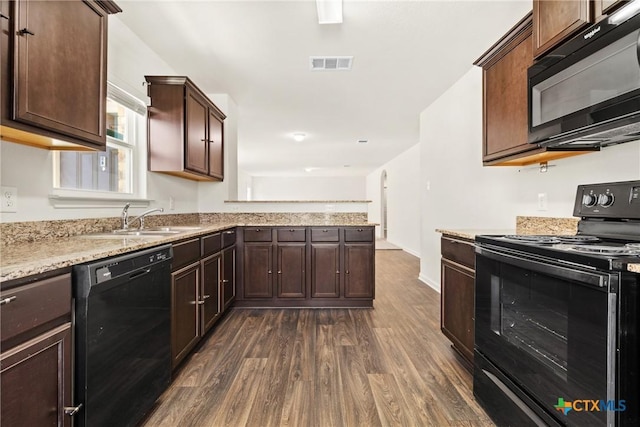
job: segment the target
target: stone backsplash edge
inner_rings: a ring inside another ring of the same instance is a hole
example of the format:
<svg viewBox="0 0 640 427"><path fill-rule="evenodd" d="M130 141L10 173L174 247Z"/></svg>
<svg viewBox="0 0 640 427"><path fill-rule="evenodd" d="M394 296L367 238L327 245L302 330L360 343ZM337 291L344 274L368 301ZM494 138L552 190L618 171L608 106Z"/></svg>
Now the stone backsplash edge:
<svg viewBox="0 0 640 427"><path fill-rule="evenodd" d="M221 223L254 224L276 225L293 223L309 225L344 224L355 223L359 224L367 222L367 213L189 213L184 214L149 215L145 219L145 227L152 227L178 225L209 224ZM75 235L102 232L121 228L121 217L108 217L106 218L99 218L64 220L35 221L4 223L0 223L0 246L6 246L14 244L44 241L53 239L70 237Z"/></svg>

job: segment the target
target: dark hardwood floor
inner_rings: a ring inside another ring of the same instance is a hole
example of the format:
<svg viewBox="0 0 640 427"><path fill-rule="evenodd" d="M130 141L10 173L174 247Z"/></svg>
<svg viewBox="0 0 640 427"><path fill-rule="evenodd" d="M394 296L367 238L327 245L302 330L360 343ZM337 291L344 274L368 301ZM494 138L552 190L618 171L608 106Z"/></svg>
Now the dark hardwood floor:
<svg viewBox="0 0 640 427"><path fill-rule="evenodd" d="M494 425L472 397L472 376L464 368L439 329L440 305L439 294L418 281L419 260L403 251L376 251L376 298L373 309L272 309L266 310L234 309L217 325L204 343L186 362L143 425L148 426L273 426L314 427L337 426L489 426Z"/></svg>

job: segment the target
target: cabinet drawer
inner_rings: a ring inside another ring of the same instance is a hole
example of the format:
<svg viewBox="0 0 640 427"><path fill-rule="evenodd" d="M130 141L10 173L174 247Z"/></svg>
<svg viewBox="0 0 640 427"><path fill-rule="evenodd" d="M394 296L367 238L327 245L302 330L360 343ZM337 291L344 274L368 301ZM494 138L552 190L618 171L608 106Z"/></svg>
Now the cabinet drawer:
<svg viewBox="0 0 640 427"><path fill-rule="evenodd" d="M441 242L441 251L442 257L475 270L475 252L473 243L460 240L452 239L446 237L442 237Z"/></svg>
<svg viewBox="0 0 640 427"><path fill-rule="evenodd" d="M173 253L172 270L176 270L191 263L198 261L200 258L200 238L194 239L179 243L173 245Z"/></svg>
<svg viewBox="0 0 640 427"><path fill-rule="evenodd" d="M277 229L277 238L279 242L306 242L306 237L305 228L290 228L286 229Z"/></svg>
<svg viewBox="0 0 640 427"><path fill-rule="evenodd" d="M220 251L222 247L222 240L221 233L214 233L216 234L209 235L202 237L202 256L204 257L215 253Z"/></svg>
<svg viewBox="0 0 640 427"><path fill-rule="evenodd" d="M346 228L344 231L345 241L350 242L374 242L374 237L373 228L369 227L365 227L363 228Z"/></svg>
<svg viewBox="0 0 640 427"><path fill-rule="evenodd" d="M272 228L253 227L249 227L244 229L244 242L272 242Z"/></svg>
<svg viewBox="0 0 640 427"><path fill-rule="evenodd" d="M312 228L311 235L312 241L317 242L339 242L339 228Z"/></svg>
<svg viewBox="0 0 640 427"><path fill-rule="evenodd" d="M69 273L1 292L0 297L1 301L10 301L2 305L0 309L0 325L3 342L20 334L61 317L70 316L71 308L71 275Z"/></svg>
<svg viewBox="0 0 640 427"><path fill-rule="evenodd" d="M225 248L234 245L236 242L236 229L234 228L232 229L223 231L222 234L222 244L223 248Z"/></svg>

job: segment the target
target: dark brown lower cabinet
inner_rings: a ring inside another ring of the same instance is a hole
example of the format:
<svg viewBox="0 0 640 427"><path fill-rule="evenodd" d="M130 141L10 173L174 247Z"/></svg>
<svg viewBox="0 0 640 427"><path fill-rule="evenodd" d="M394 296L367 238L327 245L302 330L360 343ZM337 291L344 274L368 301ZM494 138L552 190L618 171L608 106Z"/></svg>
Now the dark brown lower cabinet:
<svg viewBox="0 0 640 427"><path fill-rule="evenodd" d="M243 264L244 290L243 294L244 298L271 298L273 295L273 272L272 268L273 260L272 261L273 245L270 243L246 243L243 252Z"/></svg>
<svg viewBox="0 0 640 427"><path fill-rule="evenodd" d="M72 333L71 312L72 298L70 273L45 277L29 277L12 282L4 282L0 297L0 342L0 426L72 426L72 415L66 413L72 411L73 404L72 389L73 376L72 367Z"/></svg>
<svg viewBox="0 0 640 427"><path fill-rule="evenodd" d="M221 274L221 254L218 253L201 260L202 280L202 295L200 296L201 312L201 316L200 327L204 335L216 322L222 312L222 296L220 292Z"/></svg>
<svg viewBox="0 0 640 427"><path fill-rule="evenodd" d="M198 304L199 298L200 274L200 263L197 262L182 269L172 273L172 356L173 366L175 367L185 358L198 342L201 336L200 331L201 329L199 320L200 308Z"/></svg>
<svg viewBox="0 0 640 427"><path fill-rule="evenodd" d="M220 232L173 244L172 281L172 358L173 368L177 367L189 354L207 332L211 329L234 300L235 294L235 239L223 239ZM235 237L235 230L223 232L230 236Z"/></svg>
<svg viewBox="0 0 640 427"><path fill-rule="evenodd" d="M340 297L340 281L341 277L340 272L341 268L340 263L340 244L328 244L318 243L316 244L311 244L311 263L312 277L311 281L312 293L312 297L317 298L336 298Z"/></svg>
<svg viewBox="0 0 640 427"><path fill-rule="evenodd" d="M374 280L374 263L375 257L374 250L374 246L370 244L344 244L345 273L344 280L345 280L344 295L348 298L373 298L374 288L370 285Z"/></svg>
<svg viewBox="0 0 640 427"><path fill-rule="evenodd" d="M306 295L306 243L283 243L276 246L277 272L277 296L280 298L304 298Z"/></svg>
<svg viewBox="0 0 640 427"><path fill-rule="evenodd" d="M235 246L226 248L222 252L222 284L221 289L222 297L221 299L222 311L225 311L234 302L236 295L236 250Z"/></svg>
<svg viewBox="0 0 640 427"><path fill-rule="evenodd" d="M71 426L72 417L66 414L64 409L71 406L71 323L67 323L2 353L0 378L1 400L1 413L0 426Z"/></svg>
<svg viewBox="0 0 640 427"><path fill-rule="evenodd" d="M444 335L451 340L453 349L457 351L464 359L470 362L469 369L473 362L474 333L475 256L473 242L446 236L441 239L442 254L441 267L441 329Z"/></svg>
<svg viewBox="0 0 640 427"><path fill-rule="evenodd" d="M277 227L245 227L240 234L239 243L241 251L239 288L243 290L236 303L240 307L372 307L375 294L375 251L373 227L330 227L299 227L295 228Z"/></svg>

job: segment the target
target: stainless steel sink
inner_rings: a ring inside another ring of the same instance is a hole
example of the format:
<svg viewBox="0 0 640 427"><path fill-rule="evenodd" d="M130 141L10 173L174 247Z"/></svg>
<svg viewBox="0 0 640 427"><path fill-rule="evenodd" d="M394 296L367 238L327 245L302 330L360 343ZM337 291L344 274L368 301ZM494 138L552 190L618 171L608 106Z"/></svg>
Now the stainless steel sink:
<svg viewBox="0 0 640 427"><path fill-rule="evenodd" d="M75 236L82 238L106 239L129 238L141 238L156 237L171 236L192 231L197 231L203 227L191 226L168 226L166 227L154 227L142 229L114 230L110 232L92 233Z"/></svg>

